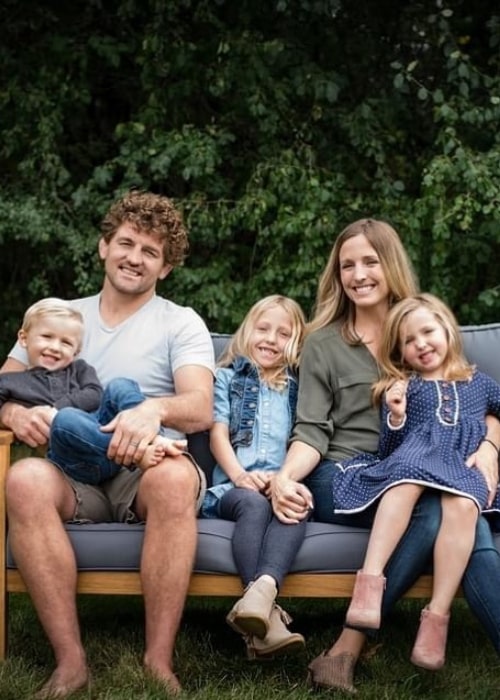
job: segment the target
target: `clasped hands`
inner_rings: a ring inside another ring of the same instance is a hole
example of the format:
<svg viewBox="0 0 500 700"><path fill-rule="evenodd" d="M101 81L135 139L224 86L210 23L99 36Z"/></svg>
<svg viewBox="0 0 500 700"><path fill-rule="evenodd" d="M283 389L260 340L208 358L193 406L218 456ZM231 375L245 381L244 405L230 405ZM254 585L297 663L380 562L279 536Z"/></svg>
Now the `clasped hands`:
<svg viewBox="0 0 500 700"><path fill-rule="evenodd" d="M278 473L273 478L271 482L271 498L274 514L280 521L286 524L295 524L309 517L314 505L312 495L308 488L302 483L293 480L283 475Z"/></svg>

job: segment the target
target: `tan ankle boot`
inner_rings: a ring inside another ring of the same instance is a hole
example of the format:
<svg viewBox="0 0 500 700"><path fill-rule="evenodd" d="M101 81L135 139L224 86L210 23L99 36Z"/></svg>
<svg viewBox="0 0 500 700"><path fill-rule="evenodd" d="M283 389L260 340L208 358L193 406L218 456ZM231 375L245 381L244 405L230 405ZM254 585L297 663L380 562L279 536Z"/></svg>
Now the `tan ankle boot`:
<svg viewBox="0 0 500 700"><path fill-rule="evenodd" d="M421 620L415 643L411 655L411 662L417 666L430 670L438 670L444 666L449 619L449 614L443 615L432 612L426 607L421 611Z"/></svg>
<svg viewBox="0 0 500 700"><path fill-rule="evenodd" d="M352 595L351 602L346 615L346 622L349 626L373 629L379 629L381 622L381 604L386 580L383 575L376 575L366 574L358 570Z"/></svg>
<svg viewBox="0 0 500 700"><path fill-rule="evenodd" d="M252 660L270 658L274 656L291 653L299 651L305 647L305 639L301 634L290 632L286 626L292 622L292 618L282 608L275 604L270 615L270 623L269 630L263 640L253 635L245 637L248 658Z"/></svg>
<svg viewBox="0 0 500 700"><path fill-rule="evenodd" d="M246 589L242 598L238 600L226 617L227 623L239 634L256 636L260 639L264 639L269 630L271 614L277 593L277 588L275 583L261 577L250 584Z"/></svg>

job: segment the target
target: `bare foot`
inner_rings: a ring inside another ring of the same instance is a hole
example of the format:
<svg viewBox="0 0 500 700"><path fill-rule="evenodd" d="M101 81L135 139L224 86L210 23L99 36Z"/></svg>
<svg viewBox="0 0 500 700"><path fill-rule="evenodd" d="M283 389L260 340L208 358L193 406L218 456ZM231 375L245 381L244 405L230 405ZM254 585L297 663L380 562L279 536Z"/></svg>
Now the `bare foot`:
<svg viewBox="0 0 500 700"><path fill-rule="evenodd" d="M67 698L73 693L83 688L89 684L89 675L87 667L76 670L72 669L67 671L57 667L49 679L35 695L35 700L47 700Z"/></svg>
<svg viewBox="0 0 500 700"><path fill-rule="evenodd" d="M163 446L159 443L152 443L145 448L144 454L142 458L139 462L139 467L143 470L153 467L157 465L161 462L165 455L165 450Z"/></svg>
<svg viewBox="0 0 500 700"><path fill-rule="evenodd" d="M154 680L162 685L167 693L172 696L177 696L181 693L182 688L178 679L171 668L167 666L159 668L155 668L151 665L148 665L145 661L145 667L146 671Z"/></svg>

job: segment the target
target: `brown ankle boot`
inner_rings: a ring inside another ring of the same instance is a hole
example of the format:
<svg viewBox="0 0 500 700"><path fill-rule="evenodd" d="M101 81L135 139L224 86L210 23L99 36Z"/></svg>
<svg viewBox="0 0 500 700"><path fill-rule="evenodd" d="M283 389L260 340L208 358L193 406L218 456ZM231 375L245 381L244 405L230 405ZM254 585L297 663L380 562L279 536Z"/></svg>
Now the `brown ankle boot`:
<svg viewBox="0 0 500 700"><path fill-rule="evenodd" d="M381 605L386 578L382 575L376 575L366 574L359 570L356 575L356 579L352 595L351 602L346 615L346 622L348 626L372 629L379 629L381 622Z"/></svg>
<svg viewBox="0 0 500 700"><path fill-rule="evenodd" d="M336 689L353 694L357 692L353 684L353 677L356 660L354 655L346 652L333 656L329 656L326 652L312 660L308 667L308 679L310 684L315 688L319 688Z"/></svg>
<svg viewBox="0 0 500 700"><path fill-rule="evenodd" d="M237 633L245 635L253 635L263 640L269 631L270 618L277 593L277 588L274 582L261 578L260 578L248 585L242 598L238 600L226 617L227 622Z"/></svg>
<svg viewBox="0 0 500 700"><path fill-rule="evenodd" d="M411 656L411 662L417 666L430 670L438 670L443 667L445 660L445 656L449 618L449 614L443 615L431 612L426 606L421 613L421 620L416 639Z"/></svg>
<svg viewBox="0 0 500 700"><path fill-rule="evenodd" d="M304 648L305 644L304 637L298 633L291 633L286 626L292 622L292 618L282 608L275 604L271 613L269 630L263 640L255 636L247 636L245 640L247 648L247 656L250 660L271 658L278 655L294 653Z"/></svg>

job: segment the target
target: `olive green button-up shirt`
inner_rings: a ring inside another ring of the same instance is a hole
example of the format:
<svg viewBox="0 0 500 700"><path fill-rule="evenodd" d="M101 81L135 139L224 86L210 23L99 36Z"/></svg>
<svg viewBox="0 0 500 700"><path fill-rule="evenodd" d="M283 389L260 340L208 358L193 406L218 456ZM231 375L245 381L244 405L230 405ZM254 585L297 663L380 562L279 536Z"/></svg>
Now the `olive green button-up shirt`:
<svg viewBox="0 0 500 700"><path fill-rule="evenodd" d="M342 339L338 324L331 324L307 336L302 353L299 371L299 389L296 422L292 434L291 441L299 440L316 449L323 459L341 460L362 452L377 452L380 426L379 410L372 403L371 386L379 378L376 360L364 345L355 346L349 345Z"/></svg>

